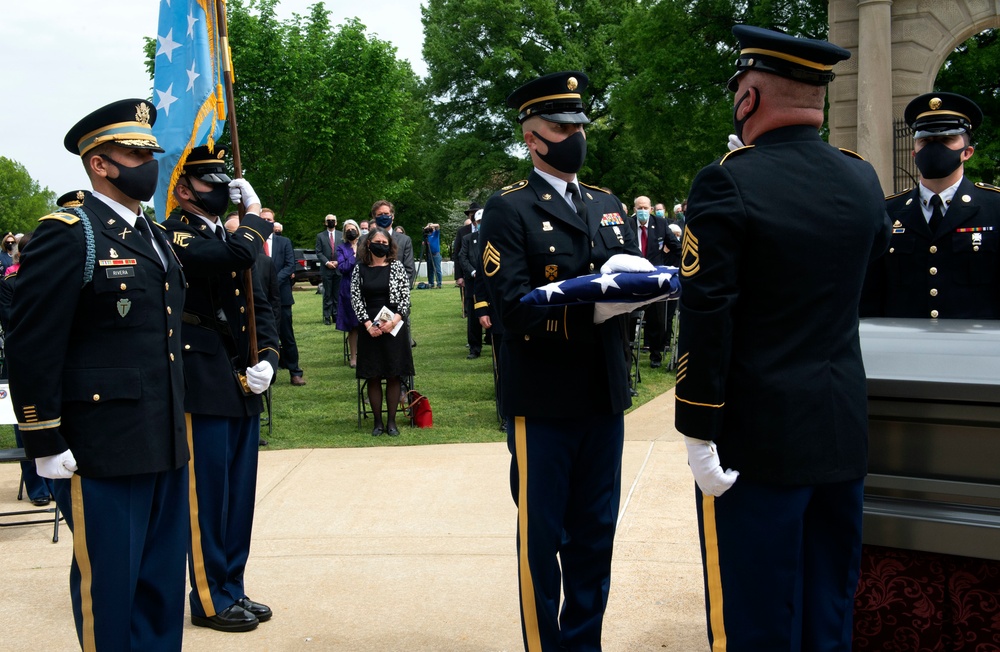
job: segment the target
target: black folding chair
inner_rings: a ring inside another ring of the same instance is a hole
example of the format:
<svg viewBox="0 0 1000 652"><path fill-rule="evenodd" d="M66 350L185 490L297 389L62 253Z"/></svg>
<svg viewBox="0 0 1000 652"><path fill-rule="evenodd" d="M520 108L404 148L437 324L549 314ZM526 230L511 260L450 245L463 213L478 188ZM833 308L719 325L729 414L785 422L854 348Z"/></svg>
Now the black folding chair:
<svg viewBox="0 0 1000 652"><path fill-rule="evenodd" d="M0 512L0 517L25 516L37 516L43 514L53 514L51 518L39 518L28 520L21 520L10 522L0 522L0 527L53 523L53 531L52 542L57 543L59 539L59 523L63 518L57 505L53 500L52 507L42 507L29 510L20 510L5 512ZM17 462L28 461L23 448L14 448L10 449L0 449L0 462ZM23 478L22 476L19 486L17 500L23 500Z"/></svg>

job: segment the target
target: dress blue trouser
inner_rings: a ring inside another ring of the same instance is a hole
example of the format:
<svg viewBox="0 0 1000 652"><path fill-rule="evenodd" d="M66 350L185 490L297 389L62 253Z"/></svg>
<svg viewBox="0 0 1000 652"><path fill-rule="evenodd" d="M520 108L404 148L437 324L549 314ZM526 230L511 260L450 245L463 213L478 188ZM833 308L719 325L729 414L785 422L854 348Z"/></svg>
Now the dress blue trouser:
<svg viewBox="0 0 1000 652"><path fill-rule="evenodd" d="M73 557L70 574L71 601L78 638L84 652L111 650L164 652L181 650L184 615L184 563L188 539L187 466L173 471L97 479L75 475L70 479L52 481L57 502L73 534Z"/></svg>
<svg viewBox="0 0 1000 652"><path fill-rule="evenodd" d="M189 415L190 468L191 534L189 565L191 589L190 603L193 616L211 617L231 606L238 600L247 597L244 588L244 572L249 555L253 522L258 459L259 417L218 417L199 415Z"/></svg>
<svg viewBox="0 0 1000 652"><path fill-rule="evenodd" d="M518 536L517 540L522 631L525 650L532 652L567 650L578 652L600 651L602 624L610 586L612 548L620 500L621 468L624 428L622 413L572 418L509 418L507 422L508 446L512 454L511 491L518 508ZM560 613L560 586L565 597Z"/></svg>
<svg viewBox="0 0 1000 652"><path fill-rule="evenodd" d="M695 487L702 549L709 639L714 652L851 652L854 597L859 579L861 550L863 479L848 482L805 486L763 485L740 478L722 497L705 496Z"/></svg>

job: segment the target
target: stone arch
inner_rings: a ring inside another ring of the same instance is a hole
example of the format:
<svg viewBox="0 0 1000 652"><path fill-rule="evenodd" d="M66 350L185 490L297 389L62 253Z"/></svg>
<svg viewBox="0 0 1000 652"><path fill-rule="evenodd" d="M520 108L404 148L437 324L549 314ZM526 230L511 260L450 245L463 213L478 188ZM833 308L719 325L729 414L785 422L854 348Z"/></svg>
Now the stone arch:
<svg viewBox="0 0 1000 652"><path fill-rule="evenodd" d="M956 46L973 35L988 28L1000 28L1000 3L996 0L829 0L830 40L852 51L852 59L837 66L838 77L830 86L830 143L857 151L873 164L887 193L892 190L893 156L892 120L902 116L905 106L913 97L931 90L939 70Z"/></svg>

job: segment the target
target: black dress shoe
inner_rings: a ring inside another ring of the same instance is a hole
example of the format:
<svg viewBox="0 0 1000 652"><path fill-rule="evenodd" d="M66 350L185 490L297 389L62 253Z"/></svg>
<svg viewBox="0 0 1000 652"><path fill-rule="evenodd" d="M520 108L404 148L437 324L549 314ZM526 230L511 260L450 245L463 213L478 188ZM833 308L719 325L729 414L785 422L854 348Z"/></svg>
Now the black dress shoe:
<svg viewBox="0 0 1000 652"><path fill-rule="evenodd" d="M466 359L470 360L479 358L481 354L480 351L475 351L473 350L468 354Z"/></svg>
<svg viewBox="0 0 1000 652"><path fill-rule="evenodd" d="M324 317L324 324L327 325L332 325L332 321L330 317Z"/></svg>
<svg viewBox="0 0 1000 652"><path fill-rule="evenodd" d="M372 431L372 436L378 436L382 434L383 432L383 427L381 426L375 426Z"/></svg>
<svg viewBox="0 0 1000 652"><path fill-rule="evenodd" d="M269 441L263 438L260 438L258 444L259 447L269 446Z"/></svg>
<svg viewBox="0 0 1000 652"><path fill-rule="evenodd" d="M662 365L662 361L660 360L651 360L650 363L650 367L655 369L656 368L660 368Z"/></svg>
<svg viewBox="0 0 1000 652"><path fill-rule="evenodd" d="M389 426L387 430L386 429L386 434L390 436L399 436L399 430L394 426Z"/></svg>
<svg viewBox="0 0 1000 652"><path fill-rule="evenodd" d="M192 624L201 627L207 627L224 632L243 632L250 631L256 628L260 622L258 618L238 604L234 604L212 617L204 617L192 615Z"/></svg>
<svg viewBox="0 0 1000 652"><path fill-rule="evenodd" d="M49 496L44 496L46 497L33 498L29 500L33 505L37 507L41 507L46 506L50 504L51 500Z"/></svg>
<svg viewBox="0 0 1000 652"><path fill-rule="evenodd" d="M265 622L272 617L272 610L265 604L255 602L246 597L245 597L235 603L245 610L256 616L259 622Z"/></svg>

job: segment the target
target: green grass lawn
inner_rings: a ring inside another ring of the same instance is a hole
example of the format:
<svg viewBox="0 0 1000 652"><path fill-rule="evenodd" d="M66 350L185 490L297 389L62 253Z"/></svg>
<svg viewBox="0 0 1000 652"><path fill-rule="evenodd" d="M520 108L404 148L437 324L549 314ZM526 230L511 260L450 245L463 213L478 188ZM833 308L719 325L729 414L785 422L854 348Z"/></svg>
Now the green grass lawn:
<svg viewBox="0 0 1000 652"><path fill-rule="evenodd" d="M273 431L263 433L271 449L326 447L386 446L447 443L505 441L505 434L499 430L493 398L492 362L490 348L486 346L480 359L466 360L466 324L462 317L459 290L450 284L439 290L413 290L412 330L418 345L413 351L416 374L414 387L429 398L433 411L434 427L427 429L405 427L406 420L400 417L401 437L371 437L371 416L357 427L357 382L343 355L343 333L323 324L321 298L310 285L299 284L295 293L294 326L307 386L290 386L288 371L280 369L273 390ZM648 368L648 355L642 357L642 379L633 409L670 389L674 384L674 374ZM0 446L13 447L12 427L0 427Z"/></svg>

